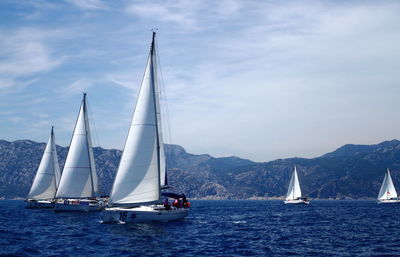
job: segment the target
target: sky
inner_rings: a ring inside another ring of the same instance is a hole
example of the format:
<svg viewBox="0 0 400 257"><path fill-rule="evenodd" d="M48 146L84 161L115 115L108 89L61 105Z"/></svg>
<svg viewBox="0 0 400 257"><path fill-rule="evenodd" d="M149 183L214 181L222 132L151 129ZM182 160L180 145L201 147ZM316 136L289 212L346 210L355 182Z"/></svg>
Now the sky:
<svg viewBox="0 0 400 257"><path fill-rule="evenodd" d="M9 141L24 139L46 142L54 124L57 145L68 146L82 98L82 92L87 92L92 133L94 145L106 148L122 149L127 135L150 46L152 29L156 28L162 80L164 115L168 127L166 142L181 145L190 153L199 154L206 153L217 157L234 156L260 161L294 157L314 158L346 144L374 144L386 140L399 139L400 131L400 71L400 1L329 1L223 0L117 1L83 0L46 1L41 0L0 0L0 138Z"/></svg>

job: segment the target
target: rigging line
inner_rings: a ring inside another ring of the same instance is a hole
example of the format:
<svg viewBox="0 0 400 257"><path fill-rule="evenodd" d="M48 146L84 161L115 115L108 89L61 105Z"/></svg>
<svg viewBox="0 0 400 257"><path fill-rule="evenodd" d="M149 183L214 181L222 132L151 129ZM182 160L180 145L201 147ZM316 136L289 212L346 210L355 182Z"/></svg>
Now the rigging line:
<svg viewBox="0 0 400 257"><path fill-rule="evenodd" d="M159 89L160 99L162 95L164 101L162 106L164 111L164 115L162 116L164 127L167 133L165 133L167 138L166 142L169 144L168 149L169 156L172 156L172 135L170 125L170 121L168 103L168 99L165 88L165 82L162 70L162 65L160 59L160 52L158 48L158 44L156 43L155 45L157 53L157 66L160 75L158 79L159 85ZM175 158L170 158L171 167L172 166L176 166L173 160Z"/></svg>
<svg viewBox="0 0 400 257"><path fill-rule="evenodd" d="M100 139L97 132L97 128L93 117L93 112L91 110L91 104L90 106L89 101L87 97L86 99L86 105L88 113L92 113L92 115L88 115L89 119L89 122L90 124L91 122L92 126L89 124L89 127L93 128L95 140L100 148L101 146ZM92 148L94 148L94 144L95 145L92 141Z"/></svg>

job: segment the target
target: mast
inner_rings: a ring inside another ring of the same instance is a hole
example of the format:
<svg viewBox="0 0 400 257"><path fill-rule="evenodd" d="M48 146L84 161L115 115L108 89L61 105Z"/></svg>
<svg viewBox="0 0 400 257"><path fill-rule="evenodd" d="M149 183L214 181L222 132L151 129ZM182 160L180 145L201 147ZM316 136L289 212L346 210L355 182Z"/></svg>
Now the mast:
<svg viewBox="0 0 400 257"><path fill-rule="evenodd" d="M294 194L296 193L296 196L294 195L294 198L298 198L301 197L301 190L298 177L297 170L296 166L295 165L294 174L295 174L294 187L295 189Z"/></svg>
<svg viewBox="0 0 400 257"><path fill-rule="evenodd" d="M286 199L289 200L293 200L301 197L301 191L299 181L298 179L296 166L295 165L291 178L288 189Z"/></svg>
<svg viewBox="0 0 400 257"><path fill-rule="evenodd" d="M155 39L156 33L157 32L153 31L150 57L152 61L151 62L151 66L152 82L154 83L151 83L153 92L154 103L154 107L156 114L155 124L156 128L156 133L157 155L157 159L158 179L158 186L161 190L160 174L160 143L159 130L158 117L157 98L155 86L155 78L154 63L155 51ZM161 191L160 189L159 192L159 199L161 199Z"/></svg>
<svg viewBox="0 0 400 257"><path fill-rule="evenodd" d="M90 135L88 131L88 117L87 113L86 96L86 92L84 92L83 95L83 110L85 123L86 141L87 146L88 150L88 154L90 170L90 177L92 189L93 194L95 194L95 190L94 186L93 175L92 159L91 153L92 147L90 143L89 144L90 136Z"/></svg>
<svg viewBox="0 0 400 257"><path fill-rule="evenodd" d="M84 198L93 197L96 189L95 185L96 181L93 172L94 168L94 160L91 146L90 131L87 115L86 98L86 93L84 93L82 102L76 122L67 157L65 163L63 173L61 177L58 189L56 194L56 198Z"/></svg>
<svg viewBox="0 0 400 257"><path fill-rule="evenodd" d="M122 206L131 207L149 204L161 203L160 182L160 168L161 164L160 159L160 149L162 144L161 137L159 133L160 125L157 115L158 105L158 96L156 92L156 71L154 62L156 55L155 34L153 31L151 46L146 65L145 70L128 134L115 179L109 201L112 206Z"/></svg>
<svg viewBox="0 0 400 257"><path fill-rule="evenodd" d="M55 198L55 196L58 186L56 175L56 167L54 157L55 144L54 143L54 126L52 126L51 131L51 136L50 134L51 140L51 153L53 158L52 159L53 169L55 173L54 176L54 180L55 190L53 198L54 196Z"/></svg>
<svg viewBox="0 0 400 257"><path fill-rule="evenodd" d="M57 180L59 177L59 171L58 160L56 154L53 129L52 127L51 133L46 146L40 163L38 168L33 182L31 188L27 197L29 199L38 199L36 200L45 199L53 199L55 195L57 188Z"/></svg>

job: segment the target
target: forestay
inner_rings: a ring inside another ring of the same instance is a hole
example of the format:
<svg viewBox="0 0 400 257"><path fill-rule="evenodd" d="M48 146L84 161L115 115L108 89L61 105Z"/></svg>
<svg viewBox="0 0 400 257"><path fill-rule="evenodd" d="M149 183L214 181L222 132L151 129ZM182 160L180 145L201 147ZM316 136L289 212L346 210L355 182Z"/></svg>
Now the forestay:
<svg viewBox="0 0 400 257"><path fill-rule="evenodd" d="M89 125L87 114L86 101L86 93L84 96L72 138L69 151L67 156L59 186L56 196L58 198L87 198L96 196L98 190L97 181L97 175L95 170L95 166Z"/></svg>
<svg viewBox="0 0 400 257"><path fill-rule="evenodd" d="M57 155L54 135L53 128L52 128L50 136L43 155L38 169L34 180L27 198L30 199L40 200L41 199L54 199L60 178L60 169Z"/></svg>
<svg viewBox="0 0 400 257"><path fill-rule="evenodd" d="M378 200L382 200L386 199L397 198L397 193L394 186L390 173L389 169L387 169L380 191L378 196Z"/></svg>

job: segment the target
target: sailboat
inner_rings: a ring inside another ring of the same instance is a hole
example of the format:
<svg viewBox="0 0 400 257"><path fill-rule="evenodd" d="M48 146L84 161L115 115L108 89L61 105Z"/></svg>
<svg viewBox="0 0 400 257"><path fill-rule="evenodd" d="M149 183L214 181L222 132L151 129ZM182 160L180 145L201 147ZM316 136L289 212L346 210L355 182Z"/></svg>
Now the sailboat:
<svg viewBox="0 0 400 257"><path fill-rule="evenodd" d="M161 189L167 187L167 180L163 141L161 130L161 117L157 73L157 57L155 37L155 32L153 32L152 43L134 113L130 128L108 203L108 207L101 213L103 222L133 223L144 222L166 222L181 219L187 216L189 211L189 205L185 196L171 193L162 193ZM175 203L172 207L167 202L162 203L162 196L175 198Z"/></svg>
<svg viewBox="0 0 400 257"><path fill-rule="evenodd" d="M54 200L57 188L58 188L60 177L60 168L57 155L55 141L54 132L54 128L52 127L50 136L44 152L39 166L26 200L27 208L54 208Z"/></svg>
<svg viewBox="0 0 400 257"><path fill-rule="evenodd" d="M392 180L389 169L387 169L387 171L385 174L385 176L377 199L378 203L400 203L400 201L398 198L397 193Z"/></svg>
<svg viewBox="0 0 400 257"><path fill-rule="evenodd" d="M82 102L69 148L59 186L56 195L55 211L94 211L103 209L105 206L103 199L97 197L98 193L98 184L93 152L89 125L86 100L86 93L84 93Z"/></svg>
<svg viewBox="0 0 400 257"><path fill-rule="evenodd" d="M302 195L301 190L298 178L296 166L295 165L291 178L286 198L287 199L283 202L286 204L309 204L309 201L306 199L308 198L302 197Z"/></svg>

